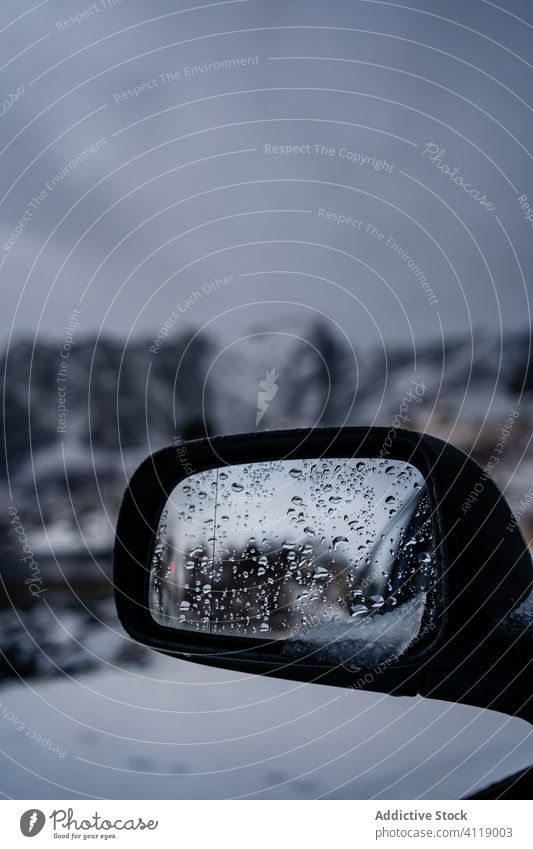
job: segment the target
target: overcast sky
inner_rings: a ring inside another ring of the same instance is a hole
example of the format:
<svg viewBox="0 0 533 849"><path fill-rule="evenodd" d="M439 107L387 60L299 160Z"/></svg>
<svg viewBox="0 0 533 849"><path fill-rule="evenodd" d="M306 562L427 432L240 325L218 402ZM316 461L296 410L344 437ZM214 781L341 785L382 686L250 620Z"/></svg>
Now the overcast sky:
<svg viewBox="0 0 533 849"><path fill-rule="evenodd" d="M80 333L155 334L171 319L170 333L206 323L228 344L248 332L302 324L321 313L360 343L402 342L489 327L509 332L527 327L532 270L533 223L526 218L533 196L531 140L533 7L519 0L426 0L411 6L377 0L291 0L232 0L212 3L97 0L1 3L2 58L0 256L3 297L0 332L62 338L73 308L79 310Z"/></svg>

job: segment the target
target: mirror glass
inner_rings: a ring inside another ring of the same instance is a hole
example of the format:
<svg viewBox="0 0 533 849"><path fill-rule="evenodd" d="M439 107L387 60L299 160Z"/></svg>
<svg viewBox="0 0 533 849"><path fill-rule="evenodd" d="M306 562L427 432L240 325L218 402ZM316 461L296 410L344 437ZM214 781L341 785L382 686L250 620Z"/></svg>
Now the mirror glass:
<svg viewBox="0 0 533 849"><path fill-rule="evenodd" d="M260 462L211 469L189 476L175 487L161 515L152 556L149 599L151 616L161 625L182 630L283 641L282 653L292 657L312 656L312 662L343 662L357 667L379 663L403 652L420 637L430 589L435 579L433 520L424 478L418 469L405 461L363 458L327 458Z"/></svg>

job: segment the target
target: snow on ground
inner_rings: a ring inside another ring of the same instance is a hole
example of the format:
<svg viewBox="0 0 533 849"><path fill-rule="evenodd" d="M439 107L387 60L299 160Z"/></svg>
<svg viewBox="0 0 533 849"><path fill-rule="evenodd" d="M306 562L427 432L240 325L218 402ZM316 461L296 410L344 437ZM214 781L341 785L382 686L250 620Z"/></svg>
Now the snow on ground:
<svg viewBox="0 0 533 849"><path fill-rule="evenodd" d="M437 701L383 696L312 684L299 684L211 669L155 654L148 667L117 669L108 664L96 671L76 676L10 683L0 691L0 745L3 763L0 790L9 797L20 799L71 798L317 798L456 798L533 762L533 738L528 723L499 714Z"/></svg>

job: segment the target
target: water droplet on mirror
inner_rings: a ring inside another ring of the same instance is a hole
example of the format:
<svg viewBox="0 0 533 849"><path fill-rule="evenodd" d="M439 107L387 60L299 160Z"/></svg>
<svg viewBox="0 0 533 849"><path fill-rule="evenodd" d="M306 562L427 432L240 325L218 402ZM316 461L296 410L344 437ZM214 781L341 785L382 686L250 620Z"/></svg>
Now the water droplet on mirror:
<svg viewBox="0 0 533 849"><path fill-rule="evenodd" d="M236 492L240 492L244 490L244 486L241 484L237 482L233 482L231 486L232 490Z"/></svg>
<svg viewBox="0 0 533 849"><path fill-rule="evenodd" d="M344 536L338 536L333 539L333 547L334 549L338 548L339 545L343 543L348 543L348 539Z"/></svg>
<svg viewBox="0 0 533 849"><path fill-rule="evenodd" d="M289 471L289 475L295 479L300 478L302 474L302 470L297 468L294 468Z"/></svg>

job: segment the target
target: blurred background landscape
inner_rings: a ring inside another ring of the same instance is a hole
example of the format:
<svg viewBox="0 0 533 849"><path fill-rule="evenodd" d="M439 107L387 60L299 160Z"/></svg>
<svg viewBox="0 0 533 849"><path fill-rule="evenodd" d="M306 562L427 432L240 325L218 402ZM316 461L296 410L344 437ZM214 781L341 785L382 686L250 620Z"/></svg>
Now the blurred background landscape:
<svg viewBox="0 0 533 849"><path fill-rule="evenodd" d="M259 383L271 368L278 374L278 391L260 422L260 429L372 424L391 427L414 381L420 386L419 398L409 402L404 426L449 440L473 456L483 468L489 461L505 431L505 447L491 473L517 513L526 539L533 540L533 501L520 508L533 479L533 458L528 446L533 428L533 374L530 364L529 333L517 333L501 358L491 333L478 333L471 339L416 346L416 361L410 348L357 352L319 321L300 330L300 338L258 334L241 350L216 361L216 343L204 335L169 338L155 356L150 350L151 339L135 339L126 345L114 339L80 339L69 358L67 433L58 433L56 395L57 345L18 341L1 364L7 371L5 390L5 432L10 484L16 495L16 506L44 581L48 603L68 607L80 620L76 628L85 637L99 628L90 613L113 619L111 570L114 529L120 501L129 476L147 454L180 439L254 431ZM4 589L0 642L5 655L3 674L59 674L65 666L72 671L98 665L98 656L88 657L65 632L51 628L38 598L32 598L20 576L27 576L9 514L6 488L0 540ZM112 660L145 660L143 649L112 644L109 648ZM518 406L519 415L506 422Z"/></svg>
<svg viewBox="0 0 533 849"><path fill-rule="evenodd" d="M422 699L398 699L209 670L145 650L127 639L115 615L111 574L114 529L121 496L136 465L153 450L184 438L295 427L398 424L454 442L484 466L504 491L530 543L533 536L533 372L531 358L533 155L530 149L533 15L530 0L427 0L411 5L390 0L183 0L101 0L97 2L5 0L0 7L0 281L0 357L4 428L0 456L0 745L3 766L0 792L11 798L124 798L317 797L454 798L533 762L533 744L527 723L492 712Z"/></svg>

